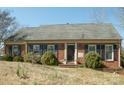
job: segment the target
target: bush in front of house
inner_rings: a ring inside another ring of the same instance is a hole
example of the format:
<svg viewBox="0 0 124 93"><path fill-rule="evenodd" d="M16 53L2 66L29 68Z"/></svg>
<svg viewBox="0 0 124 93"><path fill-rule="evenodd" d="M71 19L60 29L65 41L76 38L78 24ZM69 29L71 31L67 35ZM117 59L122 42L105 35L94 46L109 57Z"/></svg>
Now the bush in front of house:
<svg viewBox="0 0 124 93"><path fill-rule="evenodd" d="M41 55L40 54L36 54L32 52L30 52L24 56L24 60L25 62L36 63L40 63Z"/></svg>
<svg viewBox="0 0 124 93"><path fill-rule="evenodd" d="M13 57L12 56L4 55L2 59L2 60L7 61L13 61Z"/></svg>
<svg viewBox="0 0 124 93"><path fill-rule="evenodd" d="M15 56L13 59L13 61L19 62L23 62L24 61L22 56Z"/></svg>
<svg viewBox="0 0 124 93"><path fill-rule="evenodd" d="M6 61L5 58L6 60L6 55L2 55L4 56L1 56L0 60L2 61Z"/></svg>
<svg viewBox="0 0 124 93"><path fill-rule="evenodd" d="M121 66L124 67L124 50L121 51L121 57L120 55L121 59Z"/></svg>
<svg viewBox="0 0 124 93"><path fill-rule="evenodd" d="M121 55L121 66L124 67L124 56Z"/></svg>
<svg viewBox="0 0 124 93"><path fill-rule="evenodd" d="M0 56L0 61L4 61L4 59L5 61L4 56Z"/></svg>
<svg viewBox="0 0 124 93"><path fill-rule="evenodd" d="M99 54L95 52L88 52L85 56L85 66L88 68L93 68L94 69L103 67L103 62L102 64L101 58Z"/></svg>
<svg viewBox="0 0 124 93"><path fill-rule="evenodd" d="M33 57L32 63L36 63L41 64L41 60L40 62L41 58L41 55L39 54L34 54Z"/></svg>
<svg viewBox="0 0 124 93"><path fill-rule="evenodd" d="M59 62L58 61L54 53L50 51L48 51L44 53L41 58L41 63L47 65L58 65Z"/></svg>

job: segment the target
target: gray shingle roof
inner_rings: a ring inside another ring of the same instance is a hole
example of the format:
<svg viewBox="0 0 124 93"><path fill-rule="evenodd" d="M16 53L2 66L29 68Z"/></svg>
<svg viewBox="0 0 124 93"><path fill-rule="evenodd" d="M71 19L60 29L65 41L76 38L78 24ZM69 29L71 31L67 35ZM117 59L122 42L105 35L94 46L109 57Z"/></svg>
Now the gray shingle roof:
<svg viewBox="0 0 124 93"><path fill-rule="evenodd" d="M35 27L29 27L21 29L16 33L12 36L7 39L10 40L64 40L62 39L66 40L77 39L75 40L79 39L83 39L81 40L86 39L121 39L120 35L118 33L112 25L113 24L100 24L89 23L85 24L62 24L54 25L50 25Z"/></svg>

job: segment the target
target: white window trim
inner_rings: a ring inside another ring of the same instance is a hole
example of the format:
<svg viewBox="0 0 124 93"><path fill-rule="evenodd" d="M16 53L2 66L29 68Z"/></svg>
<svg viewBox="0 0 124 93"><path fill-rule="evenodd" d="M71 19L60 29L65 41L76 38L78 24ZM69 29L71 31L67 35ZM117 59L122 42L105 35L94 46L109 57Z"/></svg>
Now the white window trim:
<svg viewBox="0 0 124 93"><path fill-rule="evenodd" d="M105 45L105 60L108 61L114 61L114 56L113 45L111 44L107 44L109 45ZM112 46L112 59L106 59L106 46Z"/></svg>
<svg viewBox="0 0 124 93"><path fill-rule="evenodd" d="M88 45L88 53L89 51L89 47L91 46L95 46L95 53L96 51L96 45L92 44L90 45Z"/></svg>
<svg viewBox="0 0 124 93"><path fill-rule="evenodd" d="M55 51L55 45L51 45L47 45L47 50L48 52L48 47L50 46L54 47L54 53Z"/></svg>

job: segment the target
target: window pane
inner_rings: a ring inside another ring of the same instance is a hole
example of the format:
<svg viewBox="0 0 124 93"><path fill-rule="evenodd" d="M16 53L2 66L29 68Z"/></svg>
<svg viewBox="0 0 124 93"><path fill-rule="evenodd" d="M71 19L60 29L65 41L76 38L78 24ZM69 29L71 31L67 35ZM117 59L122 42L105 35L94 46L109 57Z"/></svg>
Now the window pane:
<svg viewBox="0 0 124 93"><path fill-rule="evenodd" d="M113 49L112 45L108 45L107 47L106 45L106 59L108 60L112 60L112 54L113 50L112 47Z"/></svg>
<svg viewBox="0 0 124 93"><path fill-rule="evenodd" d="M17 45L13 45L12 50L14 51L12 51L14 56L19 56L20 54L19 46Z"/></svg>
<svg viewBox="0 0 124 93"><path fill-rule="evenodd" d="M95 53L96 49L96 46L94 45L89 45L88 47L88 51L94 51Z"/></svg>
<svg viewBox="0 0 124 93"><path fill-rule="evenodd" d="M107 51L106 54L106 59L112 59L112 53L109 51Z"/></svg>
<svg viewBox="0 0 124 93"><path fill-rule="evenodd" d="M47 47L47 51L51 51L55 53L55 45L48 45Z"/></svg>
<svg viewBox="0 0 124 93"><path fill-rule="evenodd" d="M33 45L33 52L35 53L39 53L40 51L40 45Z"/></svg>

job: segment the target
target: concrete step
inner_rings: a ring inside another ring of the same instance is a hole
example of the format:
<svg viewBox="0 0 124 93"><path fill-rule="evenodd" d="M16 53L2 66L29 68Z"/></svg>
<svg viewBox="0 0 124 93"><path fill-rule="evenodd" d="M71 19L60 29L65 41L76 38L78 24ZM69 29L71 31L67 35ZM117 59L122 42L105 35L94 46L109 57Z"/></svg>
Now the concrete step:
<svg viewBox="0 0 124 93"><path fill-rule="evenodd" d="M69 68L74 68L78 67L78 65L72 64L59 64L60 67Z"/></svg>

